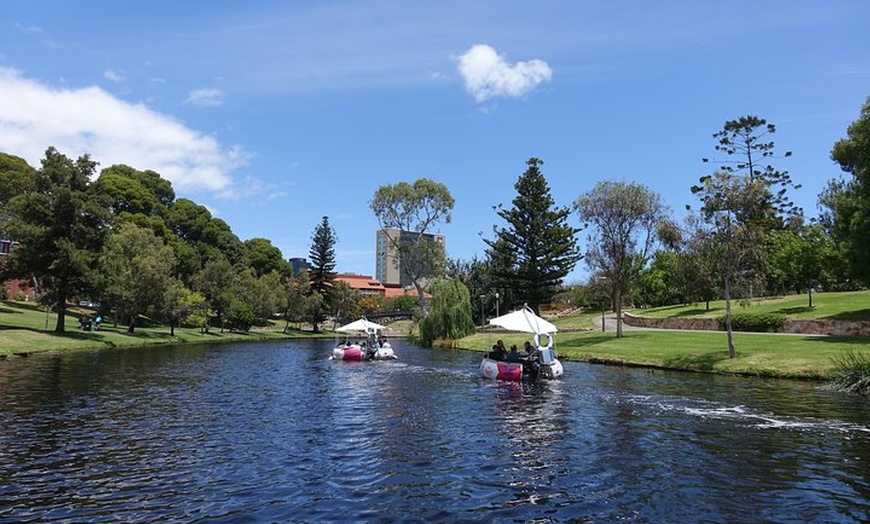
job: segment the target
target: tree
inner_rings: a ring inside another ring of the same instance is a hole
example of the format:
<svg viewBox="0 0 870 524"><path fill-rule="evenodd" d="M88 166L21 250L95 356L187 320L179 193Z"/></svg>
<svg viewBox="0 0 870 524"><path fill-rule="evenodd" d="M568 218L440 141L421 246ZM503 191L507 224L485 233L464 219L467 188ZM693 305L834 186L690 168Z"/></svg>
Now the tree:
<svg viewBox="0 0 870 524"><path fill-rule="evenodd" d="M843 171L852 176L846 180L829 182L828 186L820 197L820 202L826 211L822 218L826 229L848 262L850 273L854 278L866 285L870 284L870 243L866 242L870 235L870 97L862 105L861 116L850 125L847 131L847 137L839 140L834 145L830 157L838 163Z"/></svg>
<svg viewBox="0 0 870 524"><path fill-rule="evenodd" d="M93 189L90 179L97 164L84 154L74 162L50 146L47 150L31 187L25 192L11 198L9 202L10 220L8 224L9 234L20 243L9 256L9 263L5 269L7 277L35 277L48 292L42 299L56 305L58 314L55 332L65 333L66 301L80 294L87 294L93 290L95 271L104 240L108 217L105 204Z"/></svg>
<svg viewBox="0 0 870 524"><path fill-rule="evenodd" d="M713 271L721 279L726 308L725 322L730 359L736 357L731 320L731 309L732 289L738 279L753 277L764 257L764 231L759 222L745 219L752 214L751 210L764 205L768 195L766 184L761 180L737 176L723 171L701 179L701 185L691 188L703 203L698 213L700 220L695 222L695 242L699 246L698 250L705 253Z"/></svg>
<svg viewBox="0 0 870 524"><path fill-rule="evenodd" d="M420 321L421 345L431 347L436 340L441 339L453 341L466 336L474 332L474 324L472 318L470 296L468 290L462 283L455 279L438 279L432 283L430 288L433 299L431 313Z"/></svg>
<svg viewBox="0 0 870 524"><path fill-rule="evenodd" d="M227 258L218 255L206 262L202 270L197 275L195 279L195 289L204 295L211 310L217 319L223 331L236 288L237 273Z"/></svg>
<svg viewBox="0 0 870 524"><path fill-rule="evenodd" d="M571 212L568 208L556 207L546 180L540 169L543 161L532 156L526 163L528 167L515 184L517 195L512 202L512 207L507 209L500 204L494 208L499 216L508 223L505 227L493 226L494 240L484 239L488 247L487 255L494 287L513 293L514 306L524 302L538 314L541 304L548 302L566 277L582 257L574 237L579 230L568 225L567 218Z"/></svg>
<svg viewBox="0 0 870 524"><path fill-rule="evenodd" d="M253 270L255 275L259 277L267 274L273 271L283 275L288 275L290 271L289 263L284 258L280 249L272 245L270 240L263 238L253 238L243 242L244 252L244 263Z"/></svg>
<svg viewBox="0 0 870 524"><path fill-rule="evenodd" d="M606 279L617 320L617 337L622 337L622 309L624 296L635 282L648 261L655 243L657 230L665 221L665 209L659 195L640 184L605 181L598 183L592 190L580 196L574 206L583 222L594 227L595 237L590 237L586 260L589 267Z"/></svg>
<svg viewBox="0 0 870 524"><path fill-rule="evenodd" d="M778 170L769 162L776 158L774 142L768 138L776 132L775 126L760 118L750 115L726 122L721 130L712 135L718 140L715 150L726 153L729 159L712 162L719 164L721 172L746 177L750 182L759 181L764 187L763 198L758 205L745 210L737 218L742 221L752 220L761 222L766 230L782 228L783 223L781 219L782 215L799 215L803 212L792 204L786 193L789 187L800 188L794 185L788 172ZM782 158L791 157L791 151L786 151ZM709 158L702 158L703 163L711 162Z"/></svg>
<svg viewBox="0 0 870 524"><path fill-rule="evenodd" d="M33 184L36 178L36 170L20 157L0 153L0 234L6 233L6 225L11 218L9 204L13 197L33 191Z"/></svg>
<svg viewBox="0 0 870 524"><path fill-rule="evenodd" d="M130 224L123 224L118 231L110 235L106 243L101 259L101 273L105 286L102 295L105 302L115 308L117 317L128 321L128 333L134 333L139 315L159 316L166 311L164 301L167 289L171 288L175 281L172 276L174 265L174 256L171 248L149 230Z"/></svg>
<svg viewBox="0 0 870 524"><path fill-rule="evenodd" d="M413 284L417 291L419 303L424 316L427 310L424 291L425 278L433 278L442 272L446 258L443 246L431 238L431 229L441 222L450 223L454 200L445 185L423 177L411 184L405 182L379 187L370 203L370 207L377 219L380 227L386 234L388 241L398 254L398 262L401 270ZM394 229L399 230L399 235L390 233Z"/></svg>
<svg viewBox="0 0 870 524"><path fill-rule="evenodd" d="M309 272L310 284L310 293L319 295L323 299L318 302L313 302L310 311L314 331L318 332L318 326L326 317L330 294L331 294L335 275L335 245L337 240L334 230L329 223L328 217L324 216L312 235L312 243L309 253L311 264Z"/></svg>
<svg viewBox="0 0 870 524"><path fill-rule="evenodd" d="M207 309L205 297L199 293L190 290L174 278L165 290L162 302L163 306L161 318L170 325L170 336L174 336L174 328L183 324L191 325L203 329L207 321Z"/></svg>

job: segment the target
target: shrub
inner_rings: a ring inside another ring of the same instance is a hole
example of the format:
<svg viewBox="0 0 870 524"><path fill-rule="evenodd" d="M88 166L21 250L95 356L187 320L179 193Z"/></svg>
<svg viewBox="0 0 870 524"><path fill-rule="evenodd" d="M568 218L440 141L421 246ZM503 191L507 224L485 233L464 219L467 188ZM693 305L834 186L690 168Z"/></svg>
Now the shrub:
<svg viewBox="0 0 870 524"><path fill-rule="evenodd" d="M840 356L832 358L835 370L835 375L829 384L830 388L838 391L863 395L870 395L870 353L853 349L849 349L844 351Z"/></svg>
<svg viewBox="0 0 870 524"><path fill-rule="evenodd" d="M785 314L773 313L739 313L731 315L732 330L736 331L751 332L772 332L779 331L784 326L786 318ZM717 320L721 329L725 330L725 316L720 316Z"/></svg>

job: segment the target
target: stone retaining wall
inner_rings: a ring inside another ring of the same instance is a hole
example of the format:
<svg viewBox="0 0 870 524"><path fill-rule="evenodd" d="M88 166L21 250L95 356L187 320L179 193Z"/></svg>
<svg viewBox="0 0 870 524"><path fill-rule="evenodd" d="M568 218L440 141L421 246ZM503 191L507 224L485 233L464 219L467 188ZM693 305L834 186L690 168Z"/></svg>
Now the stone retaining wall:
<svg viewBox="0 0 870 524"><path fill-rule="evenodd" d="M781 332L802 334L844 336L870 336L870 322L866 321L855 322L832 320L795 320L787 319ZM701 330L720 330L717 320L712 318L659 318L636 316L623 312L623 320L627 325L637 327L666 329Z"/></svg>

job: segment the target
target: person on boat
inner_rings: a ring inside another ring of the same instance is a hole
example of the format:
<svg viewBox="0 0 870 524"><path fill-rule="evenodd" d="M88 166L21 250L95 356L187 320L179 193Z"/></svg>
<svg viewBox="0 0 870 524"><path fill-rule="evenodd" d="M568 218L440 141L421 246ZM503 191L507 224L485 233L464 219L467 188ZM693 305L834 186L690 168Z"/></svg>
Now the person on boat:
<svg viewBox="0 0 870 524"><path fill-rule="evenodd" d="M498 340L496 344L494 345L491 353L490 354L490 358L494 360L503 361L507 358L507 351L502 340Z"/></svg>
<svg viewBox="0 0 870 524"><path fill-rule="evenodd" d="M510 352L507 354L506 359L507 362L517 363L521 362L521 355L515 343L511 347Z"/></svg>
<svg viewBox="0 0 870 524"><path fill-rule="evenodd" d="M522 355L527 358L528 358L533 352L534 351L529 341L525 341L524 344L524 349L525 355Z"/></svg>

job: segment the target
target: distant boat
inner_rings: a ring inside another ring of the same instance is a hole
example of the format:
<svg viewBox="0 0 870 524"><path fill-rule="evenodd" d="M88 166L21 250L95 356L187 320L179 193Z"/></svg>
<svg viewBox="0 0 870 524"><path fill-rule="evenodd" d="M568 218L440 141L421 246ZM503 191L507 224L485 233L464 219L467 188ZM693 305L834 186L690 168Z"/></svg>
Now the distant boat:
<svg viewBox="0 0 870 524"><path fill-rule="evenodd" d="M562 363L556 358L555 351L553 347L554 335L558 330L556 326L535 314L526 304L522 309L491 319L488 323L509 330L534 334L534 348L530 354L521 358L521 362L509 362L492 358L488 352L479 365L480 373L486 378L511 381L535 381L539 378L555 379L563 376L564 370ZM545 336L546 340L542 341Z"/></svg>
<svg viewBox="0 0 870 524"><path fill-rule="evenodd" d="M381 332L387 330L385 326L369 321L363 317L355 321L336 329L337 332L350 333L357 333L358 337L365 340L353 343L348 337L345 342L337 344L329 359L347 361L382 360L396 359L397 357L390 343L382 337Z"/></svg>

